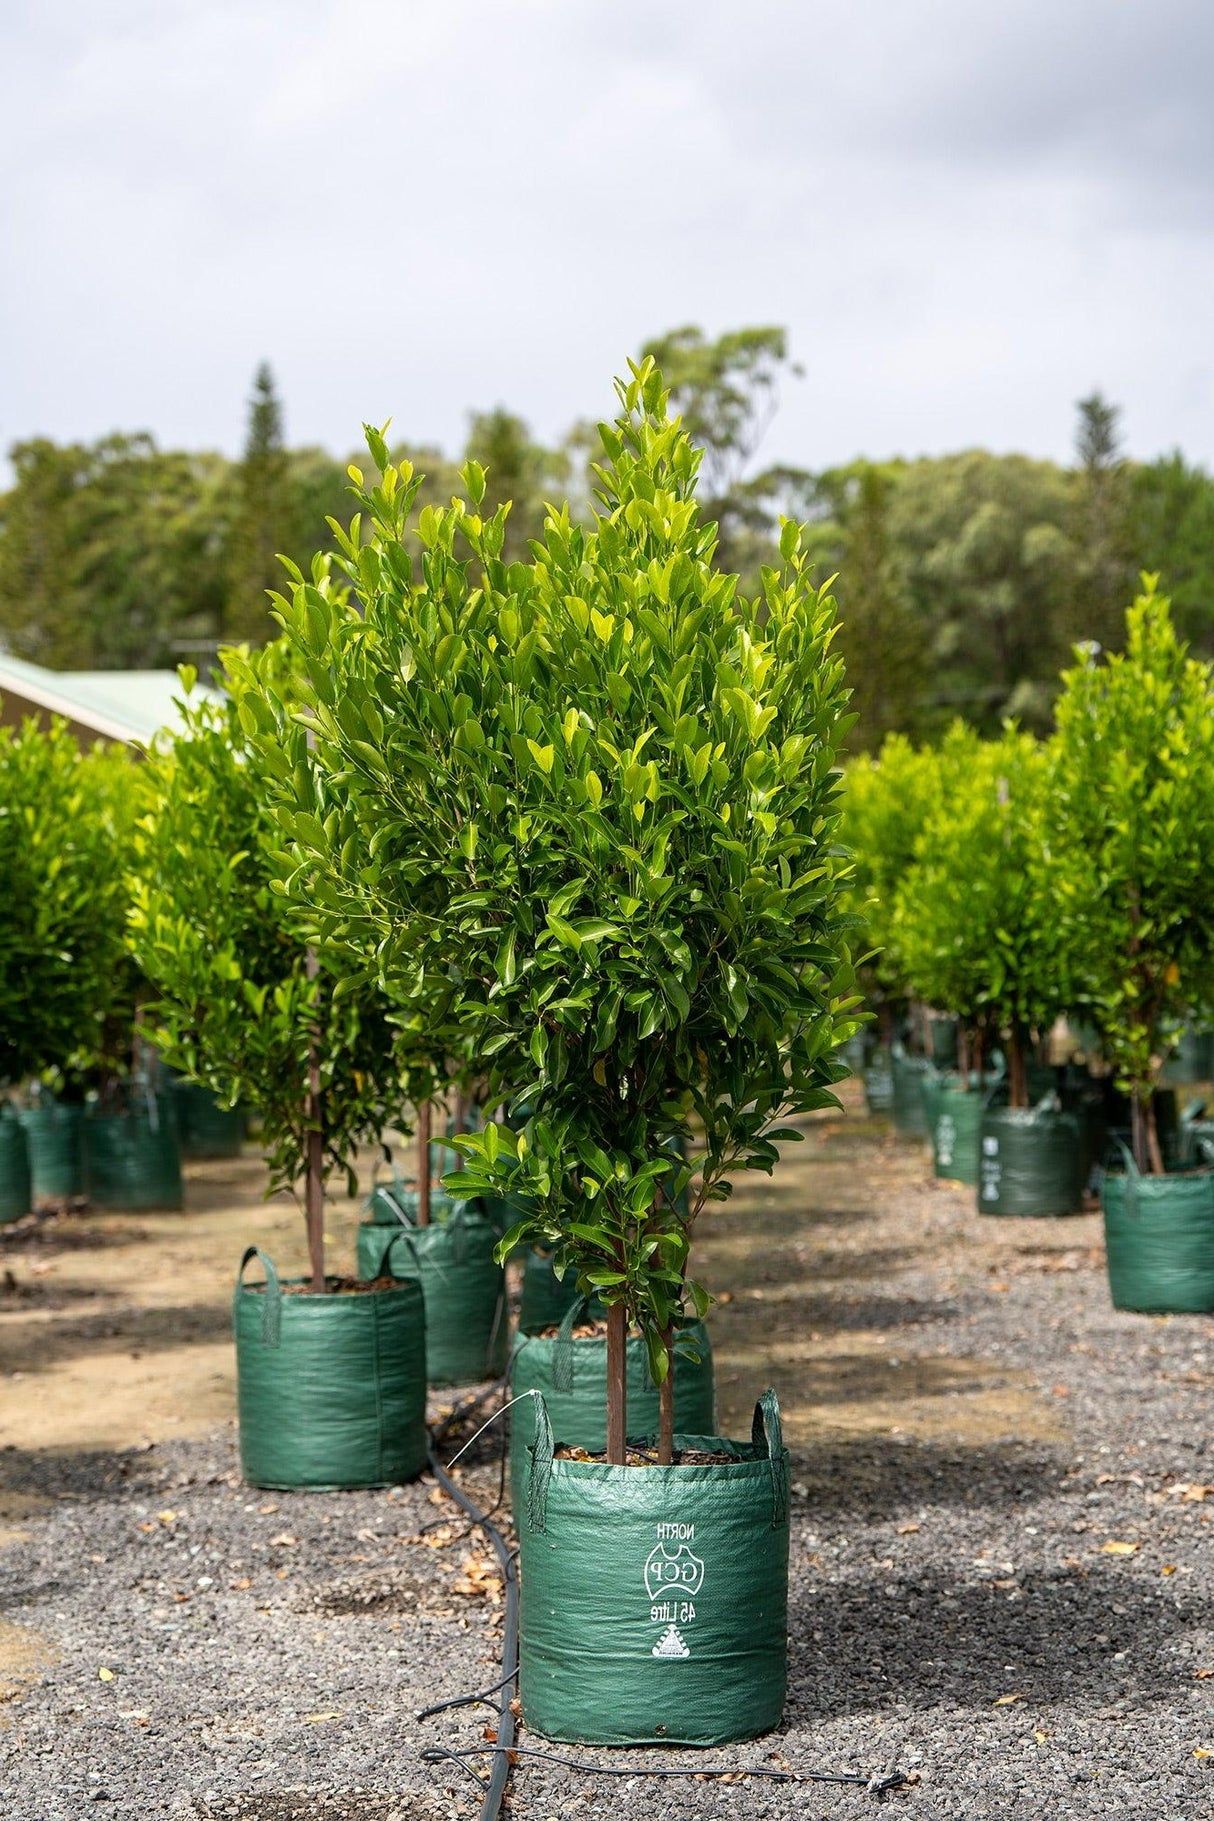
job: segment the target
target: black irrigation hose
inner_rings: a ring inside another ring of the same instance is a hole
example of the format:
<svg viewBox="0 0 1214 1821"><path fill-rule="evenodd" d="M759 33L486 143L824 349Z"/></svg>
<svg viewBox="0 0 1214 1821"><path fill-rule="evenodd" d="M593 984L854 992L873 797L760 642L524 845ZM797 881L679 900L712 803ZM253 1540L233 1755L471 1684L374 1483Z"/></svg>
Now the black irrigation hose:
<svg viewBox="0 0 1214 1821"><path fill-rule="evenodd" d="M897 1771L882 1775L867 1776L863 1773L831 1772L751 1766L694 1765L675 1767L639 1768L634 1765L620 1767L582 1761L532 1748L512 1746L510 1756L540 1759L580 1773L601 1776L643 1778L761 1778L781 1782L812 1782L852 1786L880 1795L900 1786L906 1781L905 1773ZM424 1748L420 1756L427 1763L454 1762L485 1788L485 1781L465 1760L482 1754L476 1750L456 1751L440 1747Z"/></svg>
<svg viewBox="0 0 1214 1821"><path fill-rule="evenodd" d="M479 1821L497 1821L511 1771L514 1753L515 1719L512 1704L518 1669L519 1633L518 1580L516 1562L495 1522L456 1484L437 1457L436 1443L501 1388L496 1384L459 1405L432 1433L428 1450L430 1466L442 1490L485 1532L502 1570L505 1593L503 1637L503 1679L497 1686L479 1695L464 1698L470 1703L500 1691L497 1732L490 1775L486 1780L457 1754L440 1751L438 1760L430 1753L438 1748L422 1751L423 1761L432 1763L449 1757L472 1775L484 1792ZM461 1703L451 1702L426 1711L432 1713Z"/></svg>

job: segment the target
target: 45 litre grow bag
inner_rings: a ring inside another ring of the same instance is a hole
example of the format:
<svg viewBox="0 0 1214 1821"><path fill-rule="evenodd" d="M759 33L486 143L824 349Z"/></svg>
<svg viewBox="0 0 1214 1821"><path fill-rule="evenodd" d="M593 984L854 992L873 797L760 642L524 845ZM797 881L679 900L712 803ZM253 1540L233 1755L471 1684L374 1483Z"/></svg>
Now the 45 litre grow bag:
<svg viewBox="0 0 1214 1821"><path fill-rule="evenodd" d="M21 1218L31 1211L31 1182L26 1134L14 1110L9 1105L0 1105L0 1224L8 1224Z"/></svg>
<svg viewBox="0 0 1214 1821"><path fill-rule="evenodd" d="M775 1394L768 1391L756 1407L752 1439L748 1445L710 1437L676 1437L676 1449L725 1456L718 1464L621 1467L556 1458L547 1401L534 1398L536 1435L528 1456L524 1508L517 1517L521 1546L520 1691L526 1725L553 1740L600 1745L718 1745L756 1736L780 1724L786 1688L789 1469Z"/></svg>
<svg viewBox="0 0 1214 1821"><path fill-rule="evenodd" d="M557 1276L551 1254L535 1248L530 1248L525 1252L518 1322L519 1332L524 1335L535 1334L552 1327L558 1327L571 1307L581 1300L577 1287L577 1274L573 1269L567 1271L563 1279Z"/></svg>
<svg viewBox="0 0 1214 1821"><path fill-rule="evenodd" d="M383 1210L392 1193L380 1187L373 1197L373 1219L360 1225L357 1244L359 1278L372 1279L384 1274L419 1279L426 1308L426 1373L430 1386L466 1385L502 1376L508 1356L508 1321L504 1270L493 1255L500 1234L473 1202L457 1202L441 1191L431 1192L432 1225L417 1228L399 1205L389 1225Z"/></svg>
<svg viewBox="0 0 1214 1821"><path fill-rule="evenodd" d="M215 1093L204 1085L179 1078L171 1084L182 1156L193 1159L219 1159L239 1156L244 1138L245 1118L243 1108L221 1108Z"/></svg>
<svg viewBox="0 0 1214 1821"><path fill-rule="evenodd" d="M891 1058L893 1120L897 1132L904 1137L925 1138L929 1135L928 1114L923 1091L925 1080L932 1066L926 1058L895 1054Z"/></svg>
<svg viewBox="0 0 1214 1821"><path fill-rule="evenodd" d="M156 1209L179 1210L182 1205L182 1186L179 1149L175 1123L162 1100L155 1098L143 1109L112 1113L88 1112L85 1121L86 1173L90 1200L99 1208L147 1211Z"/></svg>
<svg viewBox="0 0 1214 1821"><path fill-rule="evenodd" d="M393 1485L418 1475L427 1461L424 1303L420 1286L412 1277L389 1288L348 1292L285 1294L271 1259L251 1246L241 1261L233 1302L237 1363L241 1461L245 1479L254 1486L283 1489L328 1489ZM244 1268L256 1256L265 1271L265 1286L244 1283Z"/></svg>
<svg viewBox="0 0 1214 1821"><path fill-rule="evenodd" d="M607 1345L606 1336L575 1338L571 1332L579 1319L588 1319L586 1298L579 1296L566 1312L557 1335L520 1337L511 1365L511 1397L534 1391L542 1394L557 1441L598 1453L606 1447ZM682 1325L676 1345L674 1380L675 1429L683 1434L709 1434L715 1428L715 1393L712 1354L707 1329L699 1320ZM657 1435L659 1423L659 1392L650 1374L647 1349L640 1335L630 1335L627 1345L627 1434L641 1442ZM527 1398L511 1408L510 1454L512 1497L518 1526L527 1453L535 1435L537 1399Z"/></svg>
<svg viewBox="0 0 1214 1821"><path fill-rule="evenodd" d="M25 1131L28 1147L33 1199L38 1202L64 1202L83 1196L86 1191L86 1177L84 1143L84 1108L79 1104L48 1099L21 1112L19 1116Z"/></svg>
<svg viewBox="0 0 1214 1821"><path fill-rule="evenodd" d="M935 1177L976 1185L979 1171L979 1136L987 1095L979 1088L965 1089L945 1082L924 1087L924 1096L929 1115Z"/></svg>
<svg viewBox="0 0 1214 1821"><path fill-rule="evenodd" d="M1127 1154L1125 1174L1106 1172L1102 1188L1108 1272L1113 1304L1119 1309L1153 1313L1214 1313L1214 1170L1142 1176Z"/></svg>
<svg viewBox="0 0 1214 1821"><path fill-rule="evenodd" d="M978 1211L983 1214L1006 1216L1048 1216L1072 1214L1080 1209L1087 1168L1085 1136L1076 1114L1044 1108L1034 1109L987 1108L981 1126Z"/></svg>

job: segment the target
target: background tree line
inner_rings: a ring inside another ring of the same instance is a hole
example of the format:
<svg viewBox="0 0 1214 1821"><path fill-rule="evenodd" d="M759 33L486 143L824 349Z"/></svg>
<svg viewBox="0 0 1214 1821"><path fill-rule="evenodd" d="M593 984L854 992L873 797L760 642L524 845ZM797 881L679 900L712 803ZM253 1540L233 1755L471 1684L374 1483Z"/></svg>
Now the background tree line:
<svg viewBox="0 0 1214 1821"><path fill-rule="evenodd" d="M1125 606L1143 569L1163 574L1179 629L1200 653L1214 655L1214 479L1177 453L1143 464L1122 457L1116 409L1097 394L1079 403L1073 465L975 450L939 457L850 464L818 472L758 459L783 381L797 372L779 327L744 328L711 340L687 326L649 343L704 457L704 497L721 530L721 563L754 583L772 555L781 511L809 521L820 573L838 572L842 646L860 717L852 747L873 750L891 730L929 738L959 716L990 733L1010 714L1037 731L1048 726L1059 672L1077 640L1119 645ZM346 462L317 447L290 448L269 368L255 377L243 456L164 451L147 434L115 434L87 447L34 439L11 450L14 484L0 499L0 646L41 664L70 669L159 666L206 656L225 640L260 642L272 632L264 591L279 584L278 552L304 564L330 541L326 518L350 516ZM449 499L462 461L472 456L488 470L487 507L512 499L507 555L522 555L554 496L585 502L594 486L590 427L578 422L556 448L540 445L522 418L500 407L474 416L459 454L397 443L392 458L408 456L427 477L417 508Z"/></svg>

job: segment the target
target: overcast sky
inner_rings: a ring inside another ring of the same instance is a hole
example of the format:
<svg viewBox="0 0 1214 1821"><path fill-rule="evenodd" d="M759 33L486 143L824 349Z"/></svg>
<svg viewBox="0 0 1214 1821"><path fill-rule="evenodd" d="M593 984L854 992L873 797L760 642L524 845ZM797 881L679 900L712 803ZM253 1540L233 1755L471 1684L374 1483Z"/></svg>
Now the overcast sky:
<svg viewBox="0 0 1214 1821"><path fill-rule="evenodd" d="M1199 0L491 0L4 0L0 23L0 445L36 434L88 440L115 428L150 429L165 445L239 448L252 369L268 358L285 400L289 440L352 449L363 418L391 418L402 437L459 446L470 409L505 402L546 438L611 407L610 378L648 335L690 320L713 332L753 322L786 324L806 377L790 385L763 454L808 464L981 445L1068 457L1077 398L1097 387L1123 406L1127 447L1144 457L1175 447L1214 465L1214 4Z"/></svg>

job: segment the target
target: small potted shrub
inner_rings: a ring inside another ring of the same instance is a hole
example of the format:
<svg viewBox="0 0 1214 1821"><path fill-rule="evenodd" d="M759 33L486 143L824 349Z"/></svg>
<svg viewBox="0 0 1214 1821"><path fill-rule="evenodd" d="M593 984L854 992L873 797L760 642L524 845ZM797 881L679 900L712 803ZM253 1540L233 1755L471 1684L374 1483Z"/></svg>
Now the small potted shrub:
<svg viewBox="0 0 1214 1821"><path fill-rule="evenodd" d="M379 1485L401 1481L418 1473L426 1462L424 1309L416 1279L361 1284L325 1274L324 1224L325 1184L336 1171L357 1191L351 1162L360 1139L377 1137L404 1093L394 1036L379 996L364 986L348 991L321 967L273 889L267 774L243 734L234 704L186 701L183 734L149 759L150 805L140 823L131 940L139 964L160 996L152 1009L158 1044L169 1063L231 1105L243 1100L259 1107L272 1189L304 1184L310 1276L283 1284L271 1260L251 1246L241 1262L234 1302L242 1465L254 1485L287 1488ZM264 1283L246 1283L243 1274L255 1255L264 1269Z"/></svg>
<svg viewBox="0 0 1214 1821"><path fill-rule="evenodd" d="M0 877L5 882L0 907L0 1090L33 1089L29 1102L14 1115L11 1105L0 1125L0 1219L17 1219L35 1201L62 1202L84 1194L84 1093L111 1047L129 975L125 952L127 838L132 765L124 753L102 749L84 755L61 721L44 728L30 720L19 729L0 728Z"/></svg>
<svg viewBox="0 0 1214 1821"><path fill-rule="evenodd" d="M468 500L420 513L416 557L407 530L417 481L369 434L381 481L361 493L365 516L344 547L363 613L339 612L301 585L285 618L311 679L318 757L341 809L327 826L286 815L299 873L322 872L326 940L337 951L360 949L407 994L436 971L453 982L453 1016L527 1114L518 1131L493 1122L464 1139L467 1187L525 1196L526 1214L501 1243L536 1242L606 1307L602 1458L563 1448L540 1398L518 1520L522 1541L521 1703L529 1725L551 1737L602 1742L712 1742L751 1736L779 1722L786 1678L787 1464L774 1397L764 1399L749 1441L675 1437L680 1328L708 1306L687 1268L694 1222L739 1169L771 1170L784 1118L836 1103L834 1050L857 1028L846 862L838 842L837 742L849 724L832 599L809 582L799 528L787 523L757 601L714 566L715 528L701 521L694 495L698 459L648 361L621 388L622 416L605 429L600 501L589 530L553 510L529 564L503 563L504 513L482 519L483 473L465 468ZM630 1336L644 1348L659 1395L658 1433L637 1453L628 1408ZM668 1150L694 1130L701 1148L693 1169Z"/></svg>
<svg viewBox="0 0 1214 1821"><path fill-rule="evenodd" d="M1210 856L1214 848L1214 677L1210 664L1191 657L1172 626L1168 603L1149 576L1127 616L1126 650L1102 660L1085 653L1066 675L1057 707L1056 761L1045 829L1055 871L1057 932L1075 974L1081 1006L1096 1026L1120 1088L1130 1096L1132 1125L1124 1172L1106 1172L1102 1191L1112 1300L1118 1308L1185 1312L1214 1310L1214 1172L1166 1173L1155 1104L1161 1073L1176 1032L1211 1003L1214 986L1214 897L1210 890Z"/></svg>

